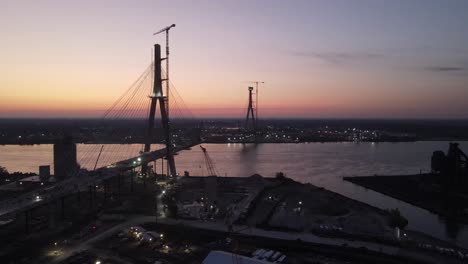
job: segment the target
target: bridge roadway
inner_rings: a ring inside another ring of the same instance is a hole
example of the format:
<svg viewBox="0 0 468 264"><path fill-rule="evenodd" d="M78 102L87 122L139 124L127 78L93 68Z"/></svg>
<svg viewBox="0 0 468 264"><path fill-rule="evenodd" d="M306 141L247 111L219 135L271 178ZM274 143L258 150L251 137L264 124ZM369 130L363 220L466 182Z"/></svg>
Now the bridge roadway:
<svg viewBox="0 0 468 264"><path fill-rule="evenodd" d="M52 186L43 187L23 194L17 197L0 202L0 217L4 217L16 213L28 210L48 203L59 198L75 193L88 190L89 186L99 185L104 180L114 177L123 172L127 171L145 164L166 157L166 148L157 150L146 153L140 153L140 155L126 160L119 161L110 165L98 169L94 172L86 173L81 173L73 177L58 182ZM174 153L195 146L201 142L196 142L174 148ZM38 200L37 198L38 194L40 194Z"/></svg>

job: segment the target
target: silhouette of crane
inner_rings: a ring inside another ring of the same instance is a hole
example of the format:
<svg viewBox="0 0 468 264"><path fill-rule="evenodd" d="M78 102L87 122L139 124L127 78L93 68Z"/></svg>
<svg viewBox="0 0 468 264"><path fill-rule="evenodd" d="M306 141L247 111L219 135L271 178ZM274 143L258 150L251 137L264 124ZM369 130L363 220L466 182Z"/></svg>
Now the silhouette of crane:
<svg viewBox="0 0 468 264"><path fill-rule="evenodd" d="M153 36L165 32L166 44L166 58L159 58L158 67L156 67L156 55L155 58L155 82L156 80L156 74L161 75L160 67L160 63L164 60L166 61L166 78L164 79L159 78L158 82L159 81L161 82L165 81L166 87L166 96L161 98L161 105L165 104L164 105L165 110L161 108L161 114L164 110L166 116L161 118L168 122L164 122L166 131L166 148L168 151L167 159L168 163L167 170L167 175L177 175L176 170L175 164L172 151L172 136L171 125L169 121L170 110L169 103L169 99L170 93L169 89L170 85L169 72L169 30L177 25L173 24L166 27L157 32L153 33ZM145 152L149 151L149 146L145 146ZM162 96L162 83L159 91ZM159 73L156 73L156 68L159 68ZM146 174L146 166L144 166L145 170L144 170ZM158 52L155 47L155 55L157 51ZM155 95L158 95L157 91ZM153 129L152 127L149 129Z"/></svg>
<svg viewBox="0 0 468 264"><path fill-rule="evenodd" d="M169 95L169 87L170 83L169 78L169 30L177 25L173 24L169 26L168 26L157 32L153 33L153 36L165 32L166 42L166 59L165 57L166 63L166 80L165 78L166 84L166 93L168 97ZM167 111L169 110L169 105L167 101L166 106L168 108Z"/></svg>
<svg viewBox="0 0 468 264"><path fill-rule="evenodd" d="M202 150L203 151L205 164L207 168L209 176L218 176L218 174L215 165L213 161L209 155L206 149L201 144L200 147Z"/></svg>

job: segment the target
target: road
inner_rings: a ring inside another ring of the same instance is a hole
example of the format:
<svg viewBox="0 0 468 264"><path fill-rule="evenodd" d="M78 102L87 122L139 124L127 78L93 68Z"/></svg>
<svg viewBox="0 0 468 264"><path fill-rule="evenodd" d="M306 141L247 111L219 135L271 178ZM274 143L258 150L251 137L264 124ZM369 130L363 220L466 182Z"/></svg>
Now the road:
<svg viewBox="0 0 468 264"><path fill-rule="evenodd" d="M342 246L346 243L348 248L354 248L358 249L364 247L370 250L384 253L389 255L411 257L429 263L439 263L440 259L438 260L432 257L417 251L412 251L392 246L369 242L361 241L354 241L338 238L329 238L321 237L308 233L273 231L265 230L257 228L252 228L242 225L232 226L237 233L248 236L278 239L293 241L300 239L305 242L327 245L338 246ZM109 237L116 233L121 231L128 227L156 221L160 223L171 225L180 225L208 230L224 232L228 231L226 225L220 222L206 222L190 220L173 219L169 218L152 216L135 216L126 221L109 229L104 231L74 247L67 249L62 256L56 258L53 262L57 263L82 250L88 250L93 248L92 244L98 241Z"/></svg>

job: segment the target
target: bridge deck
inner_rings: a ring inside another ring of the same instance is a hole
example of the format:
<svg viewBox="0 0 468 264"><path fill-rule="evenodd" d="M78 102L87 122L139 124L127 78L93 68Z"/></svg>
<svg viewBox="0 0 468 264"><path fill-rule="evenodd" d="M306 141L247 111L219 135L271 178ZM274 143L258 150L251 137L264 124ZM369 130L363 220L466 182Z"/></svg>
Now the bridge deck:
<svg viewBox="0 0 468 264"><path fill-rule="evenodd" d="M127 171L158 159L164 158L167 152L165 148L146 153L142 153L138 156L125 160L119 161L111 165L100 168L96 170L96 173L90 174L84 174L57 182L52 188L50 186L36 189L32 191L11 199L0 202L0 217L19 212L43 205L54 200L68 195L74 193L87 190L88 186L92 186L100 184L104 180L114 177L123 172ZM196 142L174 148L173 152L175 153L192 147L199 144L201 142ZM35 198L38 193L42 193L40 199L36 200Z"/></svg>

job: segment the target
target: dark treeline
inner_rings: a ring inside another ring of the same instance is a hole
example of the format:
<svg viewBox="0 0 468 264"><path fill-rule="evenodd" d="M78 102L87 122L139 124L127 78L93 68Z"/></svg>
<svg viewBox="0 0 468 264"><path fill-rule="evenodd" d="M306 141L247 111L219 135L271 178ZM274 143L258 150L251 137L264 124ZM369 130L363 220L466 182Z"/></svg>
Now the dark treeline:
<svg viewBox="0 0 468 264"><path fill-rule="evenodd" d="M118 142L127 143L140 142L144 139L147 126L145 119L110 120L93 119L0 119L0 144L37 144L52 143L60 137L72 135L76 142ZM414 135L417 140L468 140L468 120L464 119L452 120L406 119L407 120L373 119L260 119L258 128L289 129L305 129L309 130L330 129L347 129L352 128L385 131L393 133L405 133ZM245 120L237 119L176 119L172 120L172 126L175 132L206 127L243 127ZM161 129L160 122L156 121L156 127Z"/></svg>

